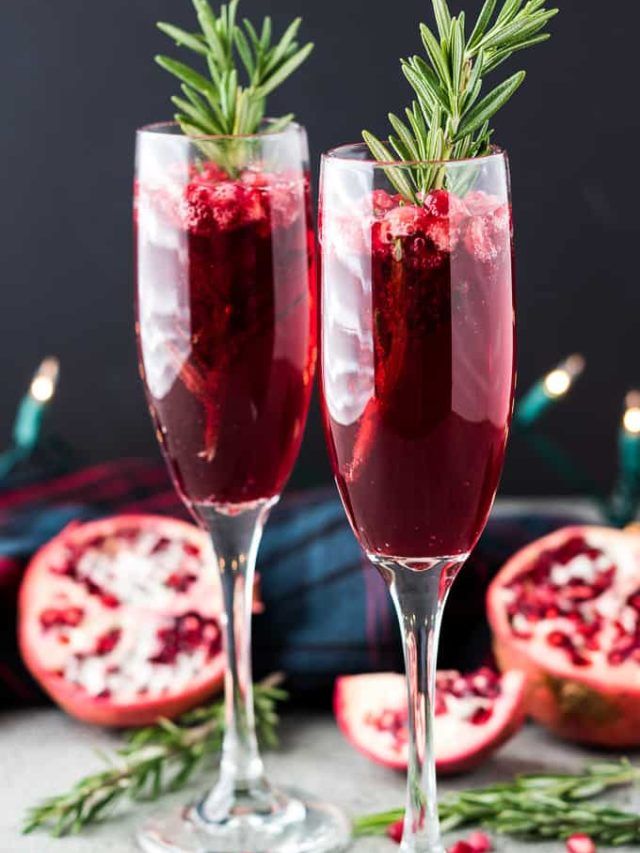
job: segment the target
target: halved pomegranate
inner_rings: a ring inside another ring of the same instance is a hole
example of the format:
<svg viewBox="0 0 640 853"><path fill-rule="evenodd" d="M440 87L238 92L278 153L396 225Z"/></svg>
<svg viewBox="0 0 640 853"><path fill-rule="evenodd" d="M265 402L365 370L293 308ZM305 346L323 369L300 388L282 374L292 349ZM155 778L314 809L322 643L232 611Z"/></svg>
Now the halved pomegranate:
<svg viewBox="0 0 640 853"><path fill-rule="evenodd" d="M605 746L634 746L640 743L640 535L602 527L569 527L530 544L510 559L494 580L488 592L488 612L497 660L503 669L519 668L527 674L527 708L532 717L564 738Z"/></svg>
<svg viewBox="0 0 640 853"><path fill-rule="evenodd" d="M89 723L123 727L149 724L161 716L173 717L201 702L222 684L224 666L220 625L221 602L219 586L211 564L212 554L207 534L191 524L165 517L125 515L83 524L72 524L36 553L26 571L19 595L19 643L24 662L47 693L70 714Z"/></svg>
<svg viewBox="0 0 640 853"><path fill-rule="evenodd" d="M500 676L488 668L483 668L466 676L454 671L438 671L435 716L435 746L437 770L443 775L463 772L477 765L516 732L524 722L524 674L513 671ZM334 710L338 724L347 739L357 748L375 762L400 770L406 769L408 756L407 735L407 697L404 677L393 672L340 677L337 681L334 696Z"/></svg>

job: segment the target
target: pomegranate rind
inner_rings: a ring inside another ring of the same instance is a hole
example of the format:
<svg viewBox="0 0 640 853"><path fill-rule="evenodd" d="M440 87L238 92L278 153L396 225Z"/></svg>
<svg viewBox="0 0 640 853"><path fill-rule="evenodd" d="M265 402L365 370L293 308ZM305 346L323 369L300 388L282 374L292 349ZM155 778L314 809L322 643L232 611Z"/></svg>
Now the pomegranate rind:
<svg viewBox="0 0 640 853"><path fill-rule="evenodd" d="M369 713L378 714L384 710L406 708L407 703L405 678L401 675L391 672L340 677L336 681L334 695L334 713L339 727L347 740L363 754L376 763L400 771L407 770L408 750L406 745L400 750L390 743L387 733L377 731L365 722ZM461 720L453 721L449 715L444 715L449 722L443 727L443 716L436 717L435 730L435 747L436 767L439 775L454 775L469 771L483 762L520 729L525 719L525 675L512 670L501 677L501 694L495 701L491 718L480 726Z"/></svg>
<svg viewBox="0 0 640 853"><path fill-rule="evenodd" d="M70 545L79 548L99 537L117 535L119 530L153 530L163 537L183 540L207 554L211 547L207 534L196 526L180 520L150 515L121 515L83 524L72 523L36 553L27 567L19 593L18 610L18 643L24 663L47 694L70 715L84 722L109 727L134 727L148 725L163 717L172 718L198 705L220 689L224 676L224 655L220 653L212 658L192 680L178 691L152 697L137 696L134 701L121 702L115 697L93 697L83 688L68 681L52 668L50 656L43 643L39 620L49 594L51 568L62 558ZM199 584L197 594L201 595L204 589L208 589L207 613L221 613L219 586L213 572L203 585Z"/></svg>
<svg viewBox="0 0 640 853"><path fill-rule="evenodd" d="M607 747L632 747L640 745L640 687L638 664L630 661L618 666L575 667L560 650L516 636L511 629L505 605L505 590L518 575L528 572L539 555L546 550L554 550L573 537L579 536L610 554L616 561L635 562L640 580L640 537L637 532L625 532L605 527L589 526L571 526L552 533L527 546L510 558L490 585L487 596L487 614L492 633L495 657L501 670L506 671L516 668L526 674L526 710L531 717L560 737L572 741Z"/></svg>

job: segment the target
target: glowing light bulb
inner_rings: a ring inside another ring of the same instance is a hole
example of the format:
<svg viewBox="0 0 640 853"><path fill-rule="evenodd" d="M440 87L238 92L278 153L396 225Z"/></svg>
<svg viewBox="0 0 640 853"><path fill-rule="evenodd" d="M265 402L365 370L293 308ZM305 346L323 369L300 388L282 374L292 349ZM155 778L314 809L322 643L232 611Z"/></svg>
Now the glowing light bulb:
<svg viewBox="0 0 640 853"><path fill-rule="evenodd" d="M629 393L626 398L626 409L623 418L623 426L627 433L635 436L640 434L640 392L635 391Z"/></svg>
<svg viewBox="0 0 640 853"><path fill-rule="evenodd" d="M553 398L561 397L569 391L573 383L581 374L585 367L585 360L580 354L575 354L570 356L561 364L547 375L544 380L544 388L546 393Z"/></svg>
<svg viewBox="0 0 640 853"><path fill-rule="evenodd" d="M565 370L557 369L549 373L544 380L545 389L548 394L553 397L557 397L561 396L567 392L571 385L571 378Z"/></svg>
<svg viewBox="0 0 640 853"><path fill-rule="evenodd" d="M53 357L49 357L42 362L32 381L30 388L30 393L34 400L40 403L46 403L50 401L54 395L56 390L59 373L59 362L57 358Z"/></svg>

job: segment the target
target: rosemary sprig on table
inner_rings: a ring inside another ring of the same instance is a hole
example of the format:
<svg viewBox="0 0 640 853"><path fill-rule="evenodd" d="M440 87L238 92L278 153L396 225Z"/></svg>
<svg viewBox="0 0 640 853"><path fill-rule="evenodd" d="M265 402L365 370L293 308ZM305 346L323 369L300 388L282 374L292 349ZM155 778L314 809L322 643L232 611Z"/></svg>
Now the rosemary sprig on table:
<svg viewBox="0 0 640 853"><path fill-rule="evenodd" d="M26 817L23 833L29 833L40 828L47 828L54 837L79 832L87 825L103 817L107 809L126 796L132 799L156 799L164 793L176 790L185 785L205 758L220 750L224 731L224 700L218 700L212 704L198 708L181 716L177 721L161 720L156 725L133 731L127 735L126 743L113 758L103 756L110 766L103 771L83 778L66 793L55 796L30 809ZM254 699L258 736L265 746L274 747L277 743L277 703L285 699L287 695L278 688L279 678L273 677L255 686Z"/></svg>
<svg viewBox="0 0 640 853"><path fill-rule="evenodd" d="M559 9L545 9L546 0L505 0L499 12L495 16L497 0L486 0L468 37L465 12L453 17L445 0L432 0L438 36L424 23L420 25L420 34L426 55L401 60L402 71L414 91L415 99L405 111L406 122L391 112L389 118L393 130L387 146L369 131L364 131L363 136L375 158L380 161L435 161L468 159L487 153L491 137L490 120L502 108L524 81L525 71L519 71L497 85L481 98L485 76L496 69L516 52L547 40L550 36L542 30ZM415 201L418 193L426 192L442 180L442 170L434 167L390 168L387 173L397 189L410 201Z"/></svg>
<svg viewBox="0 0 640 853"><path fill-rule="evenodd" d="M276 43L272 43L272 21L266 16L259 33L249 20L243 19L241 26L237 22L238 0L232 0L215 13L207 0L193 0L201 32L191 33L165 22L157 26L180 46L188 49L205 59L208 77L183 63L166 56L156 56L157 63L180 80L183 97L173 96L172 101L179 111L175 117L184 133L190 135L249 135L257 132L264 117L267 97L305 61L313 49L313 44L299 45L296 39L301 22L300 18L295 19ZM271 133L282 129L294 118L292 113L272 122L269 126Z"/></svg>
<svg viewBox="0 0 640 853"><path fill-rule="evenodd" d="M442 831L450 831L468 825L480 825L501 834L531 839L564 839L576 832L586 833L596 841L615 846L640 843L640 814L618 810L610 806L589 804L584 802L612 788L632 784L640 779L640 769L623 760L618 763L601 763L590 766L582 774L570 775L538 774L517 776L512 783L499 784L448 795L439 805ZM384 835L388 826L402 819L403 809L358 818L353 826L356 836Z"/></svg>

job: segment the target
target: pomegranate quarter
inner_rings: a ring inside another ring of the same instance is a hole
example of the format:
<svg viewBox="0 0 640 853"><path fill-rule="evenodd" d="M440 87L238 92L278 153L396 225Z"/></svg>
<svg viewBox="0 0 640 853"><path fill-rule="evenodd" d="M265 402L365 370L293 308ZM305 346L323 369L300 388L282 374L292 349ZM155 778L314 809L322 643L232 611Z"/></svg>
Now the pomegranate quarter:
<svg viewBox="0 0 640 853"><path fill-rule="evenodd" d="M19 596L19 643L24 662L47 693L70 714L89 723L123 727L145 725L161 716L173 717L201 702L222 684L224 666L220 626L221 602L217 579L212 569L209 536L191 524L161 516L118 516L86 524L72 524L38 552L27 569Z"/></svg>
<svg viewBox="0 0 640 853"><path fill-rule="evenodd" d="M501 677L489 669L483 668L474 673L463 675L455 671L439 671L437 677L435 720L435 754L437 771L442 775L460 773L478 765L519 729L524 720L524 674L512 671ZM347 739L357 748L375 762L401 771L407 768L408 750L406 685L402 676L393 672L369 675L345 676L337 680L334 697L334 708L338 725Z"/></svg>
<svg viewBox="0 0 640 853"><path fill-rule="evenodd" d="M519 668L527 674L527 709L532 717L559 735L571 740L611 747L640 745L640 535L599 527L569 527L536 541L510 559L492 583L488 595L488 610L497 660L503 669Z"/></svg>

